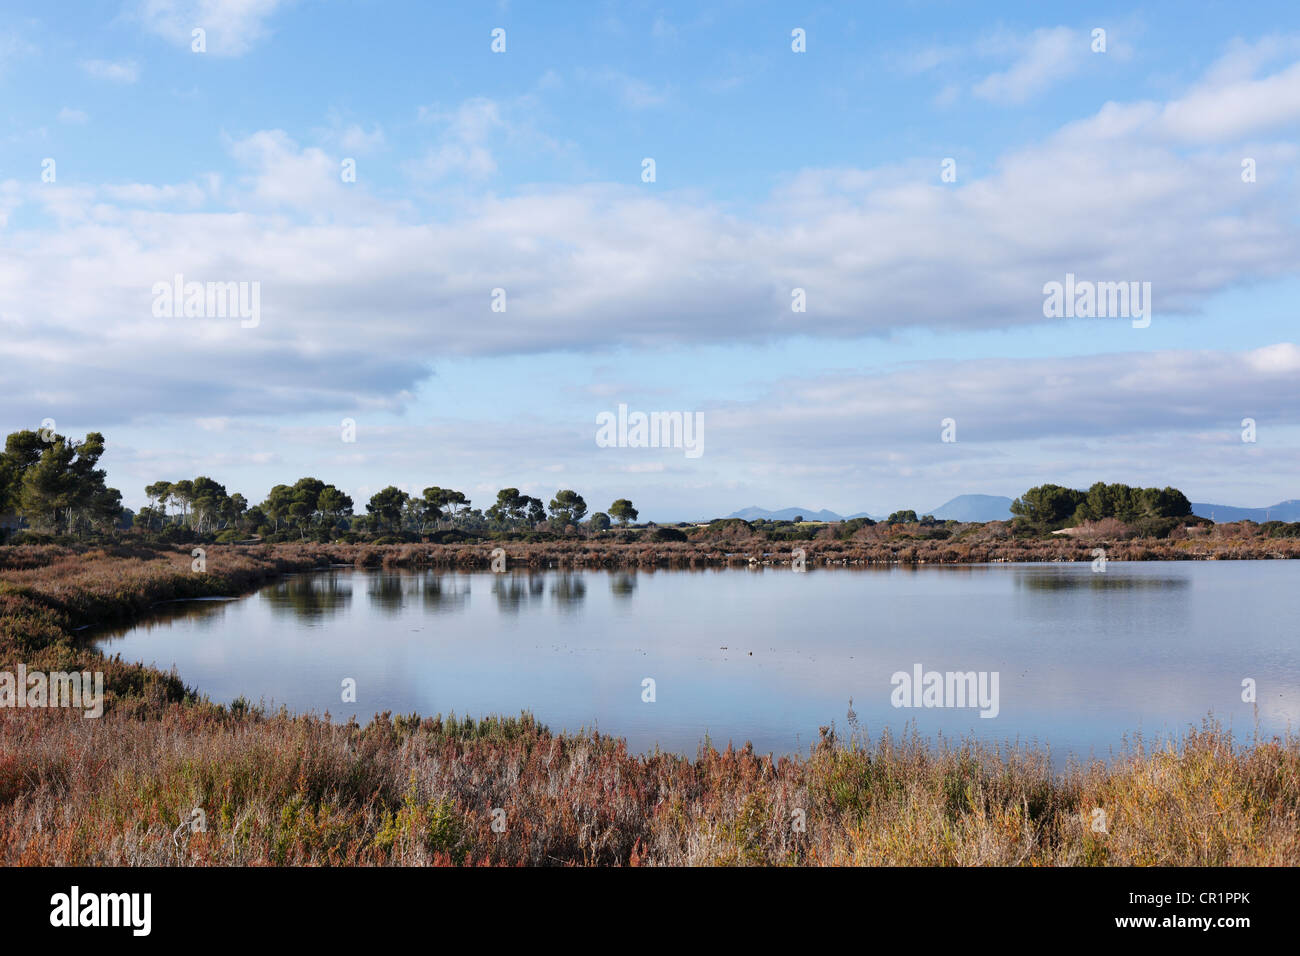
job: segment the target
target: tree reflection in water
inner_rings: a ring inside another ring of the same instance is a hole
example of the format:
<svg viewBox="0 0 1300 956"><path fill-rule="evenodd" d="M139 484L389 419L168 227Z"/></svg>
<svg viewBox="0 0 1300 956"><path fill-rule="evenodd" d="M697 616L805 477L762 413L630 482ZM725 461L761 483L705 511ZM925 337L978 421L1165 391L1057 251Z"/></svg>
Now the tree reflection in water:
<svg viewBox="0 0 1300 956"><path fill-rule="evenodd" d="M429 571L420 577L419 591L425 610L441 613L461 611L467 608L471 590L468 578L439 572Z"/></svg>
<svg viewBox="0 0 1300 956"><path fill-rule="evenodd" d="M611 593L617 598L624 599L631 599L637 587L637 580L635 571L620 571L612 574L610 584Z"/></svg>
<svg viewBox="0 0 1300 956"><path fill-rule="evenodd" d="M577 609L586 597L587 587L585 577L582 573L560 572L554 578L551 590L552 597L558 608L563 611L572 611Z"/></svg>
<svg viewBox="0 0 1300 956"><path fill-rule="evenodd" d="M352 570L341 573L333 571L289 576L260 592L260 597L268 603L273 613L290 615L303 619L323 619L333 615L349 606L352 598Z"/></svg>
<svg viewBox="0 0 1300 956"><path fill-rule="evenodd" d="M540 599L544 595L545 582L544 575L532 573L522 574L509 573L493 575L492 592L502 612L516 613L524 606Z"/></svg>

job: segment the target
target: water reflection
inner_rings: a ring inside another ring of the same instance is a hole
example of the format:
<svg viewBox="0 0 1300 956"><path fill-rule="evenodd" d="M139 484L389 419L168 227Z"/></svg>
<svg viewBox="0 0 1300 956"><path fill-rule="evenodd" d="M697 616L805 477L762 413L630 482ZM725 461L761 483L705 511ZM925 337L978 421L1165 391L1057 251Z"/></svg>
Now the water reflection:
<svg viewBox="0 0 1300 956"><path fill-rule="evenodd" d="M1018 588L1040 591L1165 591L1186 589L1191 585L1188 578L1179 576L1148 574L1129 574L1111 567L1107 571L1082 574L1077 566L1065 572L1042 568L1026 569L1017 569L1015 583Z"/></svg>
<svg viewBox="0 0 1300 956"><path fill-rule="evenodd" d="M146 618L136 625L103 628L95 632L95 640L114 638L132 631L168 631L180 622L188 622L198 628L219 625L230 605L237 603L238 599L214 598L164 602L154 607Z"/></svg>
<svg viewBox="0 0 1300 956"><path fill-rule="evenodd" d="M1036 739L1052 743L1054 757L1106 753L1135 731L1151 739L1180 731L1212 712L1246 736L1300 726L1300 651L1292 623L1300 613L1300 562L1110 562L1104 574L1088 565L889 566L793 573L789 568L593 571L520 569L503 574L352 568L284 578L248 600L167 604L138 626L98 638L104 652L169 668L214 700L260 699L341 717L339 680L354 676L366 696L355 705L362 721L376 712L500 714L529 709L555 730L594 727L627 738L630 747L691 753L707 732L717 743L752 741L760 751L802 752L819 727L840 716L850 696L863 725L875 731L913 723L923 735L977 735L988 740ZM892 701L892 675L919 665L938 672L998 672L1001 700L995 720L960 707L899 709ZM1241 701L1242 677L1267 674L1257 703ZM642 681L654 677L659 699L652 705L642 700Z"/></svg>
<svg viewBox="0 0 1300 956"><path fill-rule="evenodd" d="M319 573L290 576L272 585L260 592L261 599L268 604L273 614L288 615L307 620L326 618L348 607L352 598L352 580L350 571L341 575L337 570Z"/></svg>
<svg viewBox="0 0 1300 956"><path fill-rule="evenodd" d="M368 585L367 592L370 604L386 614L396 614L402 610L405 589L404 583L410 580L409 576L400 572L381 571L375 572Z"/></svg>
<svg viewBox="0 0 1300 956"><path fill-rule="evenodd" d="M574 611L582 602L586 596L587 587L584 574L569 572L560 572L554 579L551 590L553 600L558 608L563 611Z"/></svg>
<svg viewBox="0 0 1300 956"><path fill-rule="evenodd" d="M451 575L445 575L434 572L427 572L420 580L419 586L423 607L427 610L443 613L464 610L470 598L471 590L469 579Z"/></svg>
<svg viewBox="0 0 1300 956"><path fill-rule="evenodd" d="M492 593L500 610L509 613L517 613L525 606L538 600L543 596L545 587L545 577L541 574L529 572L525 574L497 574L492 577Z"/></svg>

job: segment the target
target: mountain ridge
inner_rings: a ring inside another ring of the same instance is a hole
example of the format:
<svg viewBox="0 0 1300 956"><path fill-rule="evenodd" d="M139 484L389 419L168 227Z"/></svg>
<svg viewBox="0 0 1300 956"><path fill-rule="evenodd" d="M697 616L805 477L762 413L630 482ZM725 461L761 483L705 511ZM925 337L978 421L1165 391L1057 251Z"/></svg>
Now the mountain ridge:
<svg viewBox="0 0 1300 956"><path fill-rule="evenodd" d="M918 516L930 514L941 520L981 521L1006 520L1012 517L1008 509L1013 499L1001 496L974 494L958 495L933 510L917 511ZM863 511L847 515L841 515L828 509L821 510L794 508L770 510L753 505L729 514L726 518L740 518L746 520L790 520L801 515L805 520L836 521L850 520L860 517L867 517L877 521L884 520L887 516Z"/></svg>
<svg viewBox="0 0 1300 956"><path fill-rule="evenodd" d="M1009 520L1012 516L1008 508L1014 499L1008 497L982 494L962 494L931 510L917 510L918 516L929 514L941 520L979 522ZM1289 499L1267 507L1253 508L1198 502L1191 502L1192 514L1222 523L1251 520L1261 523L1270 520L1290 522L1300 521L1300 499ZM725 516L747 520L790 520L801 515L805 520L826 521L842 521L865 516L878 521L887 516L863 512L841 515L828 509L787 508L771 510L752 505Z"/></svg>

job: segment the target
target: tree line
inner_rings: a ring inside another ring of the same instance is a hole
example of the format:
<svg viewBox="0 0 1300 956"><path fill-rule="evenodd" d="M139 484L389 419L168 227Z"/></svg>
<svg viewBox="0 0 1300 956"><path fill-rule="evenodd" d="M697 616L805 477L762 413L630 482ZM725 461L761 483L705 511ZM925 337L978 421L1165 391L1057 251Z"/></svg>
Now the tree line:
<svg viewBox="0 0 1300 956"><path fill-rule="evenodd" d="M584 497L570 489L560 489L547 505L537 498L521 494L517 488L501 489L494 504L485 510L475 509L464 492L432 485L416 496L391 485L372 494L361 513L356 513L351 495L315 477L303 477L292 485L276 484L263 502L250 506L241 494L227 494L225 487L211 478L200 476L193 479L154 482L144 489L150 503L133 517L134 526L159 532L179 525L200 534L215 533L232 539L242 534L268 535L293 532L304 538L345 532L404 533L424 534L444 528L471 531L533 529L545 525L560 532L583 525L588 510ZM625 526L636 520L638 512L629 499L617 499L606 512L595 512L586 523L587 530L602 531L611 528L611 516Z"/></svg>
<svg viewBox="0 0 1300 956"><path fill-rule="evenodd" d="M639 513L628 498L616 499L607 510L589 515L585 498L572 489L559 489L548 504L515 488L501 488L491 506L478 510L462 491L431 485L415 496L390 485L372 495L358 514L348 493L315 477L302 477L292 485L276 484L261 504L254 504L209 476L154 482L143 488L149 503L134 514L121 506L121 492L106 485L104 471L97 466L106 446L103 434L91 431L80 442L45 429L18 431L8 436L0 460L0 527L21 523L38 532L78 535L134 527L149 532L167 533L183 529L198 535L217 535L220 540L287 534L308 538L355 532L402 534L457 529L467 532L550 529L565 534L570 528L605 532L616 522L625 527L636 521ZM1034 530L1045 531L1111 518L1127 524L1191 517L1191 502L1177 488L1145 488L1099 482L1084 491L1053 484L1032 487L1010 505L1011 514ZM937 524L933 517L908 510L892 513L886 523Z"/></svg>
<svg viewBox="0 0 1300 956"><path fill-rule="evenodd" d="M415 496L390 485L372 495L359 514L350 494L315 477L302 477L292 485L276 484L262 503L254 504L209 476L152 482L143 489L148 503L135 513L122 507L120 491L105 486L105 472L96 466L106 447L103 435L94 431L78 442L48 431L24 431L9 434L0 458L0 521L7 515L35 531L58 534L80 534L132 527L159 534L181 529L230 541L250 535L298 534L302 538L352 532L426 533L440 528L473 531L549 528L561 532L580 526L592 531L607 531L615 520L625 527L638 520L638 511L629 499L616 499L606 511L589 515L586 500L573 489L559 489L548 505L511 487L499 490L496 501L485 510L471 508L472 502L462 491L431 485Z"/></svg>

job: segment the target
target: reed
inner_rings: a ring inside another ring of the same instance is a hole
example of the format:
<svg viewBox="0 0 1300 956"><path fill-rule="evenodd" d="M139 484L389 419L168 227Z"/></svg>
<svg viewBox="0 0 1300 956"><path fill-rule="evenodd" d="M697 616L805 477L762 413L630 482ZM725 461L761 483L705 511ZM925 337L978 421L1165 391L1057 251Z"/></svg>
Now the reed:
<svg viewBox="0 0 1300 956"><path fill-rule="evenodd" d="M77 549L48 546L0 548L0 669L103 670L108 691L106 714L95 720L61 709L0 710L0 862L11 865L558 865L1300 865L1300 743L1295 739L1237 741L1212 723L1187 733L1178 744L1148 749L1138 738L1117 758L1054 770L1041 748L931 743L913 735L843 738L828 726L806 755L777 759L743 748L702 746L695 755L630 754L624 741L598 733L552 734L530 716L477 719L378 715L364 726L319 715L269 713L242 700L227 708L203 700L176 675L102 656L78 637L89 624L135 619L159 600L246 591L278 574L332 564L432 564L429 545L207 547L203 574L192 571L190 551L109 546ZM470 561L489 549L448 545L441 558ZM657 553L693 545L657 545Z"/></svg>

